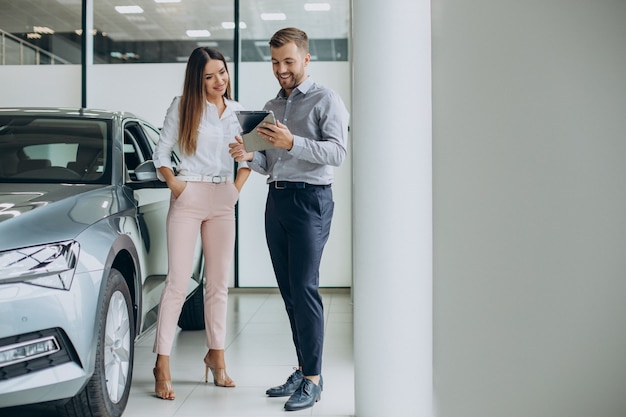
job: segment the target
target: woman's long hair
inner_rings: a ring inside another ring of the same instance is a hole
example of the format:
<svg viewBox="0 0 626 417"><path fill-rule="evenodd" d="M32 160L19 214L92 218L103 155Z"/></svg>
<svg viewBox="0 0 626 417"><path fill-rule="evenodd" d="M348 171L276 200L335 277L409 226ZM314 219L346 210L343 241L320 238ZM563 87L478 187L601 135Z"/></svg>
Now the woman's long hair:
<svg viewBox="0 0 626 417"><path fill-rule="evenodd" d="M179 111L180 115L179 122L179 147L183 154L191 155L195 153L197 145L198 130L205 107L205 96L203 75L206 64L212 59L217 59L223 62L227 73L228 73L228 67L225 58L218 50L206 47L198 47L190 55L186 68L184 84ZM228 99L231 99L230 78L224 97Z"/></svg>

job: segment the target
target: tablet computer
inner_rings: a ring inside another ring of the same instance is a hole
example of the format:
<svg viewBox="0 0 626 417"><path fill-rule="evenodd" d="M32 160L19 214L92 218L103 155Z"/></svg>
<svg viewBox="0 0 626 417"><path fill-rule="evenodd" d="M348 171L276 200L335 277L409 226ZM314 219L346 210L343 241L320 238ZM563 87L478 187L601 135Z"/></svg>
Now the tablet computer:
<svg viewBox="0 0 626 417"><path fill-rule="evenodd" d="M244 143L244 147L247 152L257 151L275 148L275 146L259 135L256 129L259 124L266 122L276 124L273 112L271 111L259 110L241 110L235 112L241 127L241 135Z"/></svg>

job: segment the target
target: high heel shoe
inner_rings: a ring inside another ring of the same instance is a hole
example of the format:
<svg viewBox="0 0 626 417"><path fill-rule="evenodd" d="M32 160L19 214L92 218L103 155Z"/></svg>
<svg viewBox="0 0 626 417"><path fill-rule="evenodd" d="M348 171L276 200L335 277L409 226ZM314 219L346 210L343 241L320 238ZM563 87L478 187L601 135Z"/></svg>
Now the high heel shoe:
<svg viewBox="0 0 626 417"><path fill-rule="evenodd" d="M225 368L215 368L211 363L209 357L209 353L204 357L205 369L205 383L208 382L208 373L210 369L213 377L213 381L215 386L224 387L235 387L235 383L227 374Z"/></svg>
<svg viewBox="0 0 626 417"><path fill-rule="evenodd" d="M175 395L171 381L171 379L160 379L157 375L157 369L153 367L153 372L155 379L155 393L157 397L162 399L169 400L175 400Z"/></svg>

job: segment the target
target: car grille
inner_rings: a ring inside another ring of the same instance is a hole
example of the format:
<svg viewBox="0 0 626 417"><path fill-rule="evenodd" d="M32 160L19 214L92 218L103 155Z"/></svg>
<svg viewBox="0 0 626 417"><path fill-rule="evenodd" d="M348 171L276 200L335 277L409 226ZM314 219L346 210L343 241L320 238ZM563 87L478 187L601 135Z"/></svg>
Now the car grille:
<svg viewBox="0 0 626 417"><path fill-rule="evenodd" d="M77 355L67 336L63 330L59 328L54 328L0 339L0 351L4 350L8 347L12 345L22 344L31 341L49 338L53 338L58 346L58 351L42 356L29 359L23 359L4 366L0 366L0 380L5 380L35 372L69 362L75 362L81 365Z"/></svg>

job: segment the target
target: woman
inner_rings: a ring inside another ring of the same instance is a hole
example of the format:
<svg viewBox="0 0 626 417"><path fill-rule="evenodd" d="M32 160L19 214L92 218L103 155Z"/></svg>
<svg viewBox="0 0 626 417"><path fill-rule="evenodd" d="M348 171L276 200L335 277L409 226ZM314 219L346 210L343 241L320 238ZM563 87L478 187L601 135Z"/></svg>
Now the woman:
<svg viewBox="0 0 626 417"><path fill-rule="evenodd" d="M174 98L166 114L160 138L153 157L160 179L166 182L172 194L167 221L168 255L169 269L160 303L154 349L157 356L154 372L156 394L158 398L173 400L175 396L171 381L169 359L180 313L185 299L192 270L194 249L200 232L204 256L206 283L204 301L206 333L208 352L204 358L206 378L210 369L216 386L235 387L233 380L227 375L224 356L228 287L235 240L235 220L234 207L242 188L250 173L248 166L241 163L233 183L233 164L227 146L241 130L234 112L244 107L230 99L230 80L225 58L218 50L200 46L192 52L187 64L182 96ZM172 168L171 154L177 144L182 158L177 174Z"/></svg>

